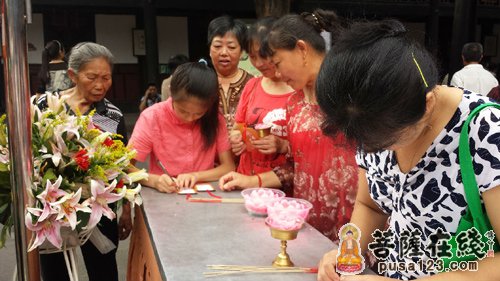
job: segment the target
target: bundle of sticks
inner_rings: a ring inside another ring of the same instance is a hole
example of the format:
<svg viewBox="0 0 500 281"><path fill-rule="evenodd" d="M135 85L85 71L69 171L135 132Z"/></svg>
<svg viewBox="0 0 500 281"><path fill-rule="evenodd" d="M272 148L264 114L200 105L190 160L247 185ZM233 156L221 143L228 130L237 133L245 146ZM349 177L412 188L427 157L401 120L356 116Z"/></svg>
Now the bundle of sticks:
<svg viewBox="0 0 500 281"><path fill-rule="evenodd" d="M208 269L213 271L203 273L205 277L214 277L227 275L234 274L257 273L318 273L318 268L298 267L284 267L262 266L253 266L231 265L207 265Z"/></svg>

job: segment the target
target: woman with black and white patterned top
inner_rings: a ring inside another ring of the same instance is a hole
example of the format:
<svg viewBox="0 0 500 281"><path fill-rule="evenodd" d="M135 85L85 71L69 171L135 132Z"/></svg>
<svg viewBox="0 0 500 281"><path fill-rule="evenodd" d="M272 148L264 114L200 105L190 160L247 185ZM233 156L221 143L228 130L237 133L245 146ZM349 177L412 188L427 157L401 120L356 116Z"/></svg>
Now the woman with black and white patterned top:
<svg viewBox="0 0 500 281"><path fill-rule="evenodd" d="M92 120L101 130L122 135L124 144L127 140L125 122L122 112L104 97L112 84L113 55L106 47L92 42L78 43L70 52L68 73L75 86L71 88L58 93L60 95L66 95L65 105L67 110L73 114L78 112L85 115L95 110ZM104 255L95 247L91 241L87 241L81 248L90 281L106 280L111 281L118 281L118 276L116 258L116 248ZM122 215L119 223L115 220L110 220L103 216L97 227L114 244L118 247L118 240L127 238L132 228L129 205L124 203ZM56 280L60 281L69 280L68 272L64 269L64 258L62 253L44 254L40 255L40 261L43 280ZM46 95L42 95L36 102L38 107L43 108L47 107Z"/></svg>
<svg viewBox="0 0 500 281"><path fill-rule="evenodd" d="M431 261L433 255L426 251L431 235L440 229L452 236L457 232L458 223L468 208L457 155L460 130L472 109L491 100L470 91L438 85L438 74L436 66L429 53L409 40L405 35L405 27L398 21L388 20L379 22L354 23L339 39L323 63L317 82L318 101L325 114L324 132L329 135L341 132L358 143L357 161L360 168L358 193L351 221L359 227L362 233L360 242L361 248L366 254L375 229L392 231L392 242L381 262L407 265L418 260ZM500 198L500 108L486 107L470 122L469 141L475 175L482 204L495 232L500 234L500 206L497 202ZM409 269L399 266L379 273L385 276L351 276L343 280L385 280L392 278L407 280L425 277L429 280L500 280L500 253L495 253L495 257L480 259L477 271L452 271L439 273L434 270ZM335 267L337 250L325 254L320 264L318 280L339 280ZM404 233L416 233L417 246L422 252L417 255L400 255Z"/></svg>

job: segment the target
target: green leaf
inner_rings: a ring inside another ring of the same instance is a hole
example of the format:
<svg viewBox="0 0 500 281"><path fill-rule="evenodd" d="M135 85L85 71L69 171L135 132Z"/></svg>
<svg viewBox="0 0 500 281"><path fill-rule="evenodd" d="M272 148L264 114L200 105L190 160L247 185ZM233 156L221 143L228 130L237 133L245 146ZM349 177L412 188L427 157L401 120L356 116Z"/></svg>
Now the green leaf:
<svg viewBox="0 0 500 281"><path fill-rule="evenodd" d="M1 230L0 233L0 249L4 247L5 247L5 242L7 238L7 234L8 235L10 236L13 224L12 217L9 217L5 224L6 225L3 225Z"/></svg>
<svg viewBox="0 0 500 281"><path fill-rule="evenodd" d="M11 204L5 203L1 205L0 206L0 214L2 214L10 205Z"/></svg>
<svg viewBox="0 0 500 281"><path fill-rule="evenodd" d="M48 180L52 181L57 179L57 177L52 168L50 168L46 170L44 175L43 177L43 181L46 182Z"/></svg>

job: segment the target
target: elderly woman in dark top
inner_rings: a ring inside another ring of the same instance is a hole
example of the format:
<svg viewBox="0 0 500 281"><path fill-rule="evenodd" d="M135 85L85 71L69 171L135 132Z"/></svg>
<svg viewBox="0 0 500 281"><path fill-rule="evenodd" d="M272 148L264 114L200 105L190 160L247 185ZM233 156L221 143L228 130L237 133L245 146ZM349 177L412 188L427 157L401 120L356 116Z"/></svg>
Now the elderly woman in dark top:
<svg viewBox="0 0 500 281"><path fill-rule="evenodd" d="M210 56L219 80L219 101L220 109L226 120L228 129L232 129L234 122L234 117L241 94L245 85L253 76L244 70L239 68L238 65L243 52L247 47L247 28L245 24L228 16L223 16L214 19L209 23L208 30L208 43L210 47Z"/></svg>
<svg viewBox="0 0 500 281"><path fill-rule="evenodd" d="M92 42L78 43L70 52L68 73L75 86L58 94L68 96L65 101L67 110L72 113L79 112L83 114L88 114L94 109L93 121L104 131L121 134L125 143L127 139L123 113L104 97L112 84L113 55L106 47ZM88 240L81 248L90 281L104 280L111 281L118 281L116 258L116 248L104 255ZM124 240L129 234L131 229L130 206L126 203L123 207L123 212L118 225L116 220L111 221L103 216L98 225L98 229L117 246L119 238ZM70 280L64 265L64 258L61 252L56 254L43 254L40 258L43 279L61 281ZM37 101L37 105L41 108L47 107L46 95L42 95Z"/></svg>

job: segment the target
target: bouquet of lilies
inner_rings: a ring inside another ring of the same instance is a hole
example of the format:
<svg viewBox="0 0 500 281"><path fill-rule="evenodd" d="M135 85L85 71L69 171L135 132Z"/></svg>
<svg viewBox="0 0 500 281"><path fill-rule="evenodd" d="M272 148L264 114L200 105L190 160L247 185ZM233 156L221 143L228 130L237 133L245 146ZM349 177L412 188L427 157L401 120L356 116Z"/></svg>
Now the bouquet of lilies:
<svg viewBox="0 0 500 281"><path fill-rule="evenodd" d="M116 210L126 200L133 205L142 203L140 193L141 185L137 182L148 177L145 170L128 172L136 152L125 146L118 135L103 131L91 121L93 113L86 115L70 115L64 107L64 97L47 94L48 107L42 111L36 106L31 106L32 134L32 147L34 170L32 186L28 191L29 199L25 220L26 227L35 233L31 241L29 252L47 241L58 249L64 244L60 229L65 227L75 231L91 231L96 226L103 215L112 220L116 217ZM0 248L12 226L10 209L9 161L6 124L3 116L0 123L0 223L4 224L0 237Z"/></svg>

